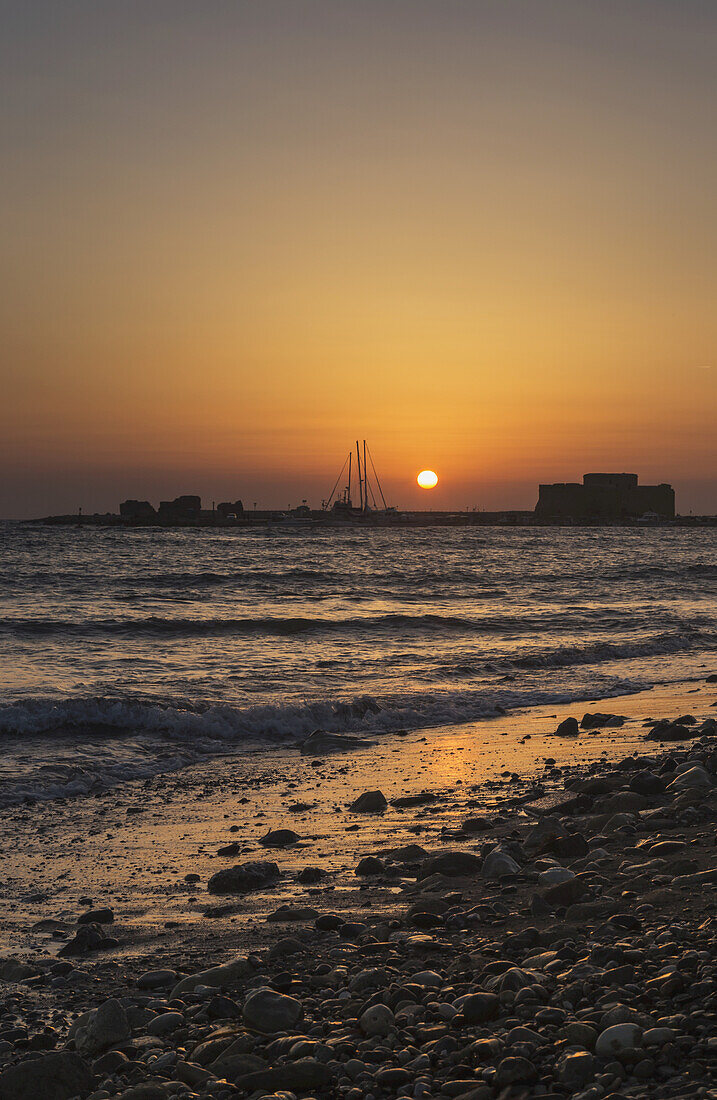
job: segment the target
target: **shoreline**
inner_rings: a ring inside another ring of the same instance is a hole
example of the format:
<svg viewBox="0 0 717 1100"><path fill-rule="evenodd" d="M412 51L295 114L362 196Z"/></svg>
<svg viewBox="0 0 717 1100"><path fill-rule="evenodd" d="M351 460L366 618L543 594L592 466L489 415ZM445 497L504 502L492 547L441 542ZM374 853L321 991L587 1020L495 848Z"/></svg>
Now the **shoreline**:
<svg viewBox="0 0 717 1100"><path fill-rule="evenodd" d="M528 937L550 954L558 928L569 927L567 942L601 942L611 915L634 911L635 883L646 876L638 900L662 891L666 897L635 930L615 922L608 937L642 936L653 918L666 935L673 920L687 921L701 943L700 922L714 911L710 885L694 894L694 912L685 912L678 881L685 858L697 875L715 868L714 845L705 839L716 814L717 735L667 745L645 740L645 719L692 713L700 720L717 718L715 686L705 681L618 697L595 709L628 716L624 726L567 739L551 733L564 718L592 708L572 703L431 731L384 735L374 747L312 759L288 748L222 757L91 796L12 807L2 817L6 885L0 905L4 975L26 973L12 988L19 1038L0 1040L0 1064L9 1067L29 1052L65 1049L73 1017L120 992L142 1025L116 1041L131 1067L106 1078L117 1096L137 1078L176 1083L179 1063L199 1066L188 1038L177 1055L177 1038L200 1021L203 1032L226 1030L264 1063L270 1038L241 1022L247 989L265 979L299 999L312 1022L307 1042L323 1028L350 1030L359 1051L366 1046L350 982L368 969L387 968L394 986L396 970L437 968L440 993L408 991L424 1028L451 1035L452 1021L464 1014L451 969L466 952L501 958L507 936ZM587 838L578 857L535 856L526 840L541 818L521 805L532 790L557 791L601 776L626 788L639 771L659 772L669 757L678 765L692 753L710 785L621 799L634 808L606 814L602 799L620 800L620 788L548 819ZM172 997L167 981L151 992L136 984L149 971L166 968L179 978L243 953L257 958L228 982L226 1017L205 1014L214 991ZM565 1013L566 997L555 986L559 953L524 989L541 986L537 1001L506 987L488 1029L492 1042L506 1012L519 1028L546 1003ZM207 882L218 871L257 860L277 864L281 877L267 889L241 894L209 894ZM368 1096L359 1071L355 1081L323 1054L296 1096ZM541 912L541 861L554 859L582 885L579 899ZM117 945L75 956L59 956L81 927L76 919L91 909L113 909L113 923L94 926ZM503 1059L470 1066L474 1100L489 1100L506 1087L522 1090L536 1081L501 1081L500 1063L517 1055L501 1037ZM653 1096L660 1063L650 1053L618 1062L636 1095ZM456 850L476 862L468 875L419 879L422 860ZM179 1011L178 1031L152 1032L161 1063L139 1058L136 1043L156 1016ZM239 1086L230 1074L196 1073L188 1095L221 1096L217 1081L229 1078L226 1096L269 1095ZM347 991L339 996L314 978L324 959L350 967ZM347 806L360 792L379 788L390 803L383 814L352 813ZM415 1096L418 1067L408 1083L403 1074L387 1072L376 1096ZM433 1062L423 1097L463 1095ZM509 856L507 878L485 877L486 855L493 846ZM634 1012L644 992L623 972L615 995ZM301 839L287 848L264 847L261 837L277 829L292 829ZM557 1065L568 1049L562 1036L547 1087L569 1096ZM543 1059L546 1022L526 1042L533 1062ZM428 853L405 865L385 854L411 844ZM645 861L656 828L661 842L680 834L677 846ZM388 1071L408 1064L390 1042L380 1064ZM671 1055L680 1073L678 1053L693 1033L677 1027ZM310 1002L325 993L333 1005L328 1025ZM652 1058L654 1065L644 1086L627 1071ZM297 872L315 866L324 874L312 885L298 881ZM320 914L333 914L339 931L315 930ZM288 1089L295 1066L266 1081ZM488 978L473 972L469 988L484 995ZM588 1046L594 1078L605 1077L604 1065ZM461 831L463 820L482 817L481 831ZM577 927L570 918L570 905L587 906ZM362 1007L376 995L370 983L358 998ZM520 970L529 954L522 946L513 962ZM678 995L685 998L691 972L685 971ZM102 1083L97 1076L81 1096L93 1095ZM600 1080L591 1100L610 1094ZM340 929L352 923L365 926L347 936ZM625 860L648 871L623 872ZM431 900L428 909L415 911L416 899ZM471 1024L471 1043L483 1040ZM355 870L368 857L368 874ZM416 1027L413 1009L404 1027ZM276 982L288 965L291 978ZM13 971L9 957L27 971Z"/></svg>
<svg viewBox="0 0 717 1100"><path fill-rule="evenodd" d="M707 665L673 682L628 688L617 686L595 697L583 689L568 699L527 704L522 702L490 705L490 694L480 701L487 710L474 716L433 721L425 716L420 726L412 723L411 703L406 703L405 716L389 707L390 724L385 723L384 711L366 706L366 696L334 703L317 701L314 711L308 705L303 716L305 731L260 737L247 733L245 739L226 740L222 733L196 727L201 748L193 748L189 728L182 737L156 723L132 730L132 700L106 700L109 712L106 726L101 712L74 727L73 700L68 700L67 728L30 733L8 732L3 735L4 759L0 766L0 806L3 810L20 804L96 796L120 786L180 772L200 764L243 758L262 759L268 754L291 759L314 728L370 740L393 747L392 739L430 737L432 741L447 734L467 737L466 746L474 755L479 747L485 759L496 736L507 736L510 745L516 722L549 720L552 715L598 704L618 703L628 716L634 708L623 700L645 697L668 707L677 697L688 703L693 692L699 692ZM344 710L365 707L365 720L346 724ZM176 714L187 723L212 714L211 710ZM122 725L113 725L115 706L128 708ZM497 686L496 695L510 690L510 683ZM434 709L441 711L440 696L437 692ZM220 709L217 719L220 725L226 719ZM7 704L21 711L25 703ZM383 724L371 726L374 714ZM337 708L333 723L330 708ZM595 733L591 732L589 744L594 744ZM144 715L135 715L139 724Z"/></svg>

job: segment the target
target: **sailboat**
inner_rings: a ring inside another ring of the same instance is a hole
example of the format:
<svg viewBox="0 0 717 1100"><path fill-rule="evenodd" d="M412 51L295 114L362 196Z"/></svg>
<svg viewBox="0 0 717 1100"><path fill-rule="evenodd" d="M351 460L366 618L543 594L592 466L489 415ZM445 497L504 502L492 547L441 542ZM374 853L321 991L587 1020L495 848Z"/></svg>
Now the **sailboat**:
<svg viewBox="0 0 717 1100"><path fill-rule="evenodd" d="M354 451L350 450L344 462L328 499L322 502L322 509L338 519L353 521L360 521L377 514L396 511L387 505L371 453L364 438L362 449L356 439L355 451L359 499L359 505L355 507L352 497L352 481L354 461ZM346 471L348 471L347 481L342 490L337 493L338 487ZM370 460L373 477L369 478L368 464ZM384 508L380 508L378 502L379 496Z"/></svg>

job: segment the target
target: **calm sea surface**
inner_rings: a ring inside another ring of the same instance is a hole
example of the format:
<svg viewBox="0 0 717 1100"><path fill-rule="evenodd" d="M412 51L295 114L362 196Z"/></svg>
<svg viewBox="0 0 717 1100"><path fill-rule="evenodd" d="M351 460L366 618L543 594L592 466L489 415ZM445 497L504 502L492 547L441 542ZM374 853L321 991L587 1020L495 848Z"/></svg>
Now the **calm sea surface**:
<svg viewBox="0 0 717 1100"><path fill-rule="evenodd" d="M493 714L499 709L604 696L699 676L717 667L717 532L713 529L486 529L199 531L52 529L0 525L0 732L5 746L0 771L0 799L88 790L125 777L150 774L243 743L301 738L317 727L340 731L382 731L459 722Z"/></svg>

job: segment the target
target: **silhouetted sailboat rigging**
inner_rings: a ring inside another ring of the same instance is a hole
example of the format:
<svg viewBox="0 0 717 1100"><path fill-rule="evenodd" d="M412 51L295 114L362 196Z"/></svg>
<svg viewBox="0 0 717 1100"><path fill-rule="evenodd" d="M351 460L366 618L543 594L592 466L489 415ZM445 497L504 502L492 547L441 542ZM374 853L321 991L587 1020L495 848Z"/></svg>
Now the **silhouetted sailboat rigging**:
<svg viewBox="0 0 717 1100"><path fill-rule="evenodd" d="M354 451L350 450L342 466L328 499L322 502L322 510L331 511L335 516L350 519L359 519L371 513L396 511L387 505L373 459L365 438L362 448L356 439L355 460L357 475L354 474ZM355 507L352 496L352 479L358 480L359 505ZM346 472L347 479L343 489L339 489L340 484ZM370 462L372 477L368 472Z"/></svg>

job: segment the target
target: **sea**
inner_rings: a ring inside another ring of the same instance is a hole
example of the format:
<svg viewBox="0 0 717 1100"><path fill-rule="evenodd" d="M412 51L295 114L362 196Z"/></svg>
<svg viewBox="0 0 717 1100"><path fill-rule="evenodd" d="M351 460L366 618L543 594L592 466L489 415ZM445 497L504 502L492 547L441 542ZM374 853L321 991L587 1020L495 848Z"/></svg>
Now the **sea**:
<svg viewBox="0 0 717 1100"><path fill-rule="evenodd" d="M89 794L121 782L181 768L209 756L296 743L316 729L377 735L466 723L531 706L603 698L700 678L717 669L717 530L706 528L326 528L283 525L250 529L127 529L0 524L0 803Z"/></svg>

